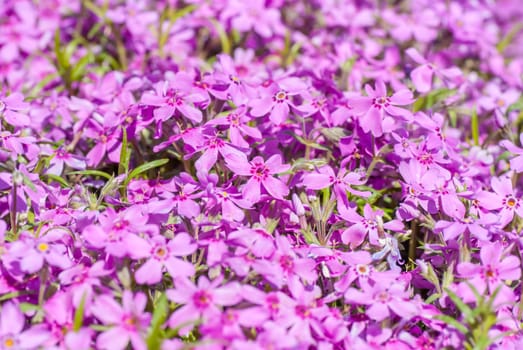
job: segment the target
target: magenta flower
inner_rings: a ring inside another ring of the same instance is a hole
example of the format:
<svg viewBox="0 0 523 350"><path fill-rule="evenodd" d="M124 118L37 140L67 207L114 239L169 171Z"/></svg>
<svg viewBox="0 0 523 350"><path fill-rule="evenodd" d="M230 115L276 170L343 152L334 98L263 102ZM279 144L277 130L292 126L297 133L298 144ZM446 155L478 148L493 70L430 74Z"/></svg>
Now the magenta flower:
<svg viewBox="0 0 523 350"><path fill-rule="evenodd" d="M8 96L4 96L0 98L0 116L9 124L16 127L22 127L27 126L31 123L29 116L21 112L29 109L29 104L24 101L24 97L21 93L15 92Z"/></svg>
<svg viewBox="0 0 523 350"><path fill-rule="evenodd" d="M462 278L467 278L472 285L481 293L488 290L491 294L503 281L511 281L518 280L521 276L520 260L516 256L510 255L503 257L503 248L501 244L497 243L489 243L482 247L480 251L480 258L481 264L475 264L468 262L462 262L457 265L457 271Z"/></svg>
<svg viewBox="0 0 523 350"><path fill-rule="evenodd" d="M175 328L179 328L179 335L187 335L193 327L195 322L199 321L204 322L211 317L215 317L221 313L220 306L228 306L236 304L242 300L240 285L235 283L231 283L218 287L222 279L216 279L211 282L205 277L201 276L198 280L197 286L185 278L177 278L175 281L175 288L167 291L168 298L172 301L183 305L172 314L168 322L170 327Z"/></svg>
<svg viewBox="0 0 523 350"><path fill-rule="evenodd" d="M207 174L217 161L219 153L226 161L235 161L231 157L242 157L243 153L221 138L217 135L204 135L204 142L194 151L196 152L203 151L203 153L195 163L195 166L198 172L202 174Z"/></svg>
<svg viewBox="0 0 523 350"><path fill-rule="evenodd" d="M412 113L408 110L396 106L410 105L413 101L413 94L408 90L402 90L395 92L392 96L388 96L385 84L381 80L377 80L374 90L370 85L365 85L365 90L367 93L368 97L355 97L349 99L349 103L353 108L352 112L359 117L360 125L365 133L371 132L374 136L379 137L385 132L390 132L396 128L395 118L399 117L404 120L408 120L412 119Z"/></svg>
<svg viewBox="0 0 523 350"><path fill-rule="evenodd" d="M161 200L150 201L147 205L149 213L161 214L165 214L170 212L176 208L179 215L189 218L197 217L200 213L200 206L195 200L202 195L199 193L195 193L198 189L196 185L191 183L184 183L173 178L170 182L162 186L164 191L160 195Z"/></svg>
<svg viewBox="0 0 523 350"><path fill-rule="evenodd" d="M186 277L191 277L195 272L194 265L177 257L190 255L196 251L197 245L193 243L191 237L185 233L179 233L171 240L167 243L165 237L158 235L155 236L140 249L147 251L143 255L148 253L150 257L142 266L136 270L135 275L136 281L141 284L152 284L159 283L162 279L162 274L164 267L169 273L171 278Z"/></svg>
<svg viewBox="0 0 523 350"><path fill-rule="evenodd" d="M353 189L351 186L356 185L361 185L366 182L362 175L355 172L349 172L343 169L339 170L337 175L335 174L333 169L329 166L325 166L320 168L318 173L311 173L305 174L302 183L307 189L318 190L323 189L327 187L332 186L339 204L338 207L342 203L348 206L347 191L357 196L368 197L371 193L367 191L361 191Z"/></svg>
<svg viewBox="0 0 523 350"><path fill-rule="evenodd" d="M298 277L309 283L313 283L318 277L316 270L316 261L307 257L300 257L293 249L288 239L279 235L276 239L277 248L270 259L260 259L253 262L253 269L270 282L280 288L293 278Z"/></svg>
<svg viewBox="0 0 523 350"><path fill-rule="evenodd" d="M245 136L248 136L255 140L260 140L262 137L261 133L257 128L247 125L251 118L246 116L246 106L240 106L239 108L231 112L227 112L225 115L219 116L210 121L205 125L220 126L224 125L228 127L228 134L231 144L238 147L245 148L249 148L249 143L245 140Z"/></svg>
<svg viewBox="0 0 523 350"><path fill-rule="evenodd" d="M97 298L91 310L94 316L111 328L98 336L96 344L99 349L122 350L126 348L130 342L134 349L141 349L145 350L147 348L144 337L150 318L150 313L144 312L147 301L145 294L138 292L134 297L132 292L125 290L122 296L122 305L115 301L113 297L108 295L102 295Z"/></svg>
<svg viewBox="0 0 523 350"><path fill-rule="evenodd" d="M373 285L364 285L363 292L353 288L348 289L345 295L345 300L350 303L368 306L365 313L372 319L377 321L381 321L391 316L391 311L395 314L406 320L413 318L419 313L419 309L416 303L408 301L408 294L405 290L405 286L401 283L397 282L393 284L377 283Z"/></svg>
<svg viewBox="0 0 523 350"><path fill-rule="evenodd" d="M523 148L517 146L513 143L507 140L504 140L499 144L504 147L516 156L510 159L510 168L518 173L523 172ZM521 133L519 138L520 140L520 144L522 144L523 146L523 133Z"/></svg>
<svg viewBox="0 0 523 350"><path fill-rule="evenodd" d="M90 127L86 129L85 134L95 141L94 147L90 150L86 156L88 166L96 167L103 159L106 154L111 162L118 163L120 159L121 143L120 137L121 135L121 130L114 125L117 121L110 118L105 118L103 126L95 122L89 123Z"/></svg>
<svg viewBox="0 0 523 350"><path fill-rule="evenodd" d="M132 207L121 213L117 213L113 210L109 208L103 214L99 216L100 225L92 224L85 227L82 233L83 237L91 246L99 249L103 249L109 254L118 257L129 256L138 259L146 257L143 247L147 245L147 241L137 234L147 232L154 228L146 224L147 218L138 207Z"/></svg>
<svg viewBox="0 0 523 350"><path fill-rule="evenodd" d="M291 167L282 163L281 156L276 154L272 156L265 162L261 156L256 156L252 161L248 161L246 156L230 158L226 164L228 168L232 170L235 174L243 176L249 176L250 178L244 186L242 192L245 199L252 203L256 203L260 200L261 194L261 185L273 198L281 200L288 195L289 191L288 187L280 180L271 175L285 172Z"/></svg>
<svg viewBox="0 0 523 350"><path fill-rule="evenodd" d="M25 318L18 305L12 302L7 302L0 308L0 347L5 350L10 349L30 350L38 348L43 345L50 336L50 333L42 326L35 326L24 331L25 322Z"/></svg>
<svg viewBox="0 0 523 350"><path fill-rule="evenodd" d="M523 204L513 189L511 179L506 176L499 178L493 177L491 180L491 185L494 193L487 191L480 191L475 198L479 201L480 206L488 210L500 210L498 223L501 227L505 227L513 218L516 212L518 216L523 217Z"/></svg>
<svg viewBox="0 0 523 350"><path fill-rule="evenodd" d="M58 276L59 281L65 286L68 286L69 293L72 293L72 302L75 307L79 307L83 298L87 311L92 302L95 292L95 288L100 288L102 285L101 278L110 274L114 271L107 269L104 265L104 261L99 260L91 266L87 266L83 264L77 264L68 269L61 272Z"/></svg>
<svg viewBox="0 0 523 350"><path fill-rule="evenodd" d="M10 254L17 257L20 262L21 269L28 273L34 273L40 270L46 261L51 266L57 267L62 270L70 267L72 263L68 255L67 249L65 245L58 242L58 239L50 234L36 240L28 237L26 240L20 240L13 242L10 248Z"/></svg>
<svg viewBox="0 0 523 350"><path fill-rule="evenodd" d="M62 174L64 167L64 163L73 169L84 170L86 166L85 161L69 153L62 147L61 147L53 151L51 159L49 168L47 169L47 173L56 175L60 176Z"/></svg>
<svg viewBox="0 0 523 350"><path fill-rule="evenodd" d="M384 234L384 229L388 229L396 232L403 229L403 224L398 220L393 220L383 223L383 211L379 210L373 210L369 204L364 205L364 216L359 215L355 210L351 208L339 207L340 211L340 216L345 220L352 223L354 223L341 234L343 243L350 244L352 248L359 246L367 237L372 245L379 245L378 239L381 238L379 234L380 229Z"/></svg>
<svg viewBox="0 0 523 350"><path fill-rule="evenodd" d="M250 114L255 117L261 117L270 113L269 117L272 122L277 125L281 124L287 119L292 108L297 109L291 98L305 92L306 86L302 80L294 77L290 77L281 80L276 83L273 83L263 90L263 96L258 99L254 99L248 104L251 107Z"/></svg>
<svg viewBox="0 0 523 350"><path fill-rule="evenodd" d="M414 69L411 73L411 79L418 92L427 93L432 89L433 83L433 75L437 76L442 82L451 86L458 84L462 78L462 73L458 67L445 68L441 68L425 59L415 48L409 48L406 52L419 66Z"/></svg>
<svg viewBox="0 0 523 350"><path fill-rule="evenodd" d="M155 86L155 93L145 93L142 97L141 102L145 105L156 107L154 111L154 116L157 121L165 121L174 115L176 111L190 120L197 123L201 122L202 118L202 112L194 106L194 103L199 101L200 99L199 95L192 94L187 91L191 91L191 87L184 84L180 81L179 83L171 83L167 82L163 83L157 83Z"/></svg>

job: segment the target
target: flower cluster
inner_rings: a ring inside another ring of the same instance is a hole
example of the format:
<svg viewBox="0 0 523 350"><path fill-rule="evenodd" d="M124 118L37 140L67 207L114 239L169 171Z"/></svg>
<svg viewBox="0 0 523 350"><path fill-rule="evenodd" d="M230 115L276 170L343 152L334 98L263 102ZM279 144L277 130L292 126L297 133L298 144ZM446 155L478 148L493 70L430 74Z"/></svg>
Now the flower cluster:
<svg viewBox="0 0 523 350"><path fill-rule="evenodd" d="M523 286L521 282L523 249L523 97L523 11L519 0L481 1L344 1L254 0L250 1L94 0L16 0L0 5L0 348L5 349L385 349L522 349Z"/></svg>

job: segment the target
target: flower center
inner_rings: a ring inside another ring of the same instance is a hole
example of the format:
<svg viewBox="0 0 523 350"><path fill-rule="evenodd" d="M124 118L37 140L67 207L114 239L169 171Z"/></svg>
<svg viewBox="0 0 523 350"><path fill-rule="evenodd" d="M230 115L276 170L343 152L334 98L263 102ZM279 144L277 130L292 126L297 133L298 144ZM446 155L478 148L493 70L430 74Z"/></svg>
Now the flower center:
<svg viewBox="0 0 523 350"><path fill-rule="evenodd" d="M507 208L511 209L515 207L518 207L518 201L514 196L508 195L503 199L503 203Z"/></svg>
<svg viewBox="0 0 523 350"><path fill-rule="evenodd" d="M280 264L283 269L287 271L288 271L292 270L294 266L294 262L291 256L285 255L280 258Z"/></svg>
<svg viewBox="0 0 523 350"><path fill-rule="evenodd" d="M256 163L251 167L251 173L255 178L259 180L263 180L267 178L269 174L269 170L264 164Z"/></svg>
<svg viewBox="0 0 523 350"><path fill-rule="evenodd" d="M167 250L165 247L157 247L154 252L154 256L160 260L166 257L168 251Z"/></svg>
<svg viewBox="0 0 523 350"><path fill-rule="evenodd" d="M389 294L385 291L383 291L379 293L378 294L376 297L377 300L381 302L387 302L389 299Z"/></svg>
<svg viewBox="0 0 523 350"><path fill-rule="evenodd" d="M384 107L388 107L390 104L390 99L387 97L381 97L377 98L374 98L372 103L374 107L380 109Z"/></svg>
<svg viewBox="0 0 523 350"><path fill-rule="evenodd" d="M123 319L123 325L126 329L131 330L135 330L137 326L138 322L138 321L134 315L125 315Z"/></svg>
<svg viewBox="0 0 523 350"><path fill-rule="evenodd" d="M358 264L356 268L358 274L366 276L369 274L369 270L367 265L359 264Z"/></svg>
<svg viewBox="0 0 523 350"><path fill-rule="evenodd" d="M282 90L281 90L275 94L274 97L274 101L281 103L288 99L288 96L286 92Z"/></svg>
<svg viewBox="0 0 523 350"><path fill-rule="evenodd" d="M499 107L504 107L506 103L505 102L503 99L500 98L496 100L496 105Z"/></svg>
<svg viewBox="0 0 523 350"><path fill-rule="evenodd" d="M311 316L311 312L310 312L309 308L303 305L298 305L295 307L295 311L298 316L303 319L308 318Z"/></svg>
<svg viewBox="0 0 523 350"><path fill-rule="evenodd" d="M230 77L229 77L232 82L237 85L239 85L241 82L241 80L239 79L240 78L234 75L230 75Z"/></svg>
<svg viewBox="0 0 523 350"><path fill-rule="evenodd" d="M46 243L42 242L37 245L37 248L39 251L44 253L48 251L49 247L50 246Z"/></svg>
<svg viewBox="0 0 523 350"><path fill-rule="evenodd" d="M212 299L212 295L210 294L206 291L202 290L195 293L193 297L194 304L199 308L207 308L211 303Z"/></svg>
<svg viewBox="0 0 523 350"><path fill-rule="evenodd" d="M7 337L4 341L4 347L6 348L10 348L14 346L15 344L15 342L13 338L9 337Z"/></svg>

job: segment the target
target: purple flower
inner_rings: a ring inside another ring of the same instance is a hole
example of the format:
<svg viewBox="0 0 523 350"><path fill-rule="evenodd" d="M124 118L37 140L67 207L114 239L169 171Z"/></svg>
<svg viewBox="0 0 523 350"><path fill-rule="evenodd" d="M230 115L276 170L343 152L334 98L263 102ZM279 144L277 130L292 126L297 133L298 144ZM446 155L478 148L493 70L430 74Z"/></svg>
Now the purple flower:
<svg viewBox="0 0 523 350"><path fill-rule="evenodd" d="M269 118L274 124L279 125L283 123L288 118L291 108L297 108L292 101L292 97L305 92L306 86L303 81L297 78L290 77L271 84L264 90L261 98L251 100L249 106L251 107L250 114L255 117L261 117L270 113Z"/></svg>
<svg viewBox="0 0 523 350"><path fill-rule="evenodd" d="M25 319L17 304L12 302L8 302L3 304L0 311L0 347L3 349L15 349L26 350L38 348L50 337L50 333L41 326L35 326L24 331Z"/></svg>
<svg viewBox="0 0 523 350"><path fill-rule="evenodd" d="M349 103L353 108L352 112L359 117L360 125L365 133L371 132L374 136L379 137L385 132L390 132L396 128L395 120L396 116L406 120L412 119L412 113L405 109L397 107L411 104L413 101L413 94L408 90L402 90L395 92L392 96L388 96L385 84L381 80L377 80L374 90L370 85L365 85L365 90L367 93L368 97L355 97L349 99Z"/></svg>
<svg viewBox="0 0 523 350"><path fill-rule="evenodd" d="M411 73L411 79L418 92L427 93L432 89L433 81L432 82L434 74L445 83L449 83L449 85L453 86L459 83L462 77L462 73L459 68L455 67L444 69L438 67L424 58L415 48L409 48L406 52L419 66L414 69Z"/></svg>
<svg viewBox="0 0 523 350"><path fill-rule="evenodd" d="M494 193L487 191L480 191L475 198L479 201L480 206L488 210L500 210L498 224L502 227L506 226L513 218L516 212L518 216L523 217L523 204L520 199L516 194L513 188L510 177L504 176L499 178L493 177L491 180L491 185Z"/></svg>
<svg viewBox="0 0 523 350"><path fill-rule="evenodd" d="M155 86L155 93L145 93L142 97L141 102L145 105L157 107L154 110L154 116L156 120L164 122L174 115L176 111L190 120L197 123L201 122L202 118L202 112L194 106L194 103L200 101L199 95L195 95L188 92L192 90L190 86L186 86L179 80L178 83L169 83L171 82L157 83Z"/></svg>
<svg viewBox="0 0 523 350"><path fill-rule="evenodd" d="M8 123L13 126L20 127L28 126L31 122L29 116L21 112L29 109L29 104L24 101L24 96L20 93L16 92L9 95L0 98L0 116Z"/></svg>
<svg viewBox="0 0 523 350"><path fill-rule="evenodd" d="M354 172L349 172L343 169L339 170L337 175L335 174L333 169L329 166L325 166L320 168L318 173L311 173L305 174L302 183L307 189L318 190L323 189L332 185L337 201L338 199L338 207L340 204L349 205L346 192L348 191L354 195L359 196L366 197L370 196L370 192L366 191L361 191L353 189L351 186L356 185L361 185L365 183L362 174Z"/></svg>
<svg viewBox="0 0 523 350"><path fill-rule="evenodd" d="M149 259L135 271L135 278L138 283L143 284L152 284L159 283L162 279L162 273L164 266L172 278L185 277L191 277L195 272L194 265L177 257L190 255L196 251L197 245L193 243L191 237L185 233L178 233L173 239L168 242L163 236L156 235L148 242L140 248L149 252Z"/></svg>
<svg viewBox="0 0 523 350"><path fill-rule="evenodd" d="M344 296L347 302L368 306L365 313L372 319L377 321L381 321L391 316L391 311L406 320L413 318L419 313L419 309L416 303L408 301L408 294L405 290L405 286L400 283L389 284L379 283L372 285L364 285L363 292L353 288L348 289Z"/></svg>
<svg viewBox="0 0 523 350"><path fill-rule="evenodd" d="M92 308L93 315L105 324L112 327L98 336L96 344L98 348L105 349L124 350L131 341L133 349L141 349L145 350L147 348L144 337L150 318L150 314L145 311L147 299L144 293L138 293L133 296L132 292L126 290L122 294L122 306L111 296L107 295L102 295L97 298Z"/></svg>
<svg viewBox="0 0 523 350"><path fill-rule="evenodd" d="M222 279L216 279L211 282L203 276L198 279L198 284L196 285L184 278L177 278L175 281L175 288L167 291L168 298L172 301L183 305L171 315L168 322L170 327L175 328L180 328L179 334L184 335L188 334L194 326L194 323L200 320L203 322L211 317L220 314L220 306L228 306L236 304L242 299L240 285L236 283L231 283L218 287Z"/></svg>
<svg viewBox="0 0 523 350"><path fill-rule="evenodd" d="M502 146L515 155L517 155L515 157L510 159L510 168L518 173L523 172L523 148L521 148L517 146L513 143L507 140L503 140L500 144ZM522 144L523 146L523 133L521 133L519 138L520 140L520 144Z"/></svg>
<svg viewBox="0 0 523 350"><path fill-rule="evenodd" d="M281 155L272 155L266 162L261 156L256 156L252 161L248 161L247 156L230 157L226 164L228 168L232 170L235 174L243 176L249 176L250 178L244 186L242 192L244 198L251 203L256 203L260 200L261 184L272 198L281 200L289 194L289 189L281 180L274 177L272 175L284 172L291 167L282 163Z"/></svg>
<svg viewBox="0 0 523 350"><path fill-rule="evenodd" d="M460 263L457 267L457 271L462 278L467 278L472 285L481 293L488 290L492 294L498 285L507 280L511 281L518 280L521 276L520 260L516 256L510 255L501 258L504 254L502 245L498 243L488 243L481 248L480 253L480 265L467 262Z"/></svg>

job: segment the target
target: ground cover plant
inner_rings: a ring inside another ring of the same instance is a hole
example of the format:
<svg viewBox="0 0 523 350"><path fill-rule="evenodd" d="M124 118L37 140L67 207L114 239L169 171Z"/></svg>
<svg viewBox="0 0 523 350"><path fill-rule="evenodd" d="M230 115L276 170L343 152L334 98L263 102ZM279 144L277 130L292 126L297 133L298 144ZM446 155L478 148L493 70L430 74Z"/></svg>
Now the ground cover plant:
<svg viewBox="0 0 523 350"><path fill-rule="evenodd" d="M522 317L523 141L523 9L519 0L482 1L413 0L409 1L177 0L6 0L0 3L0 349L439 349L523 349Z"/></svg>

